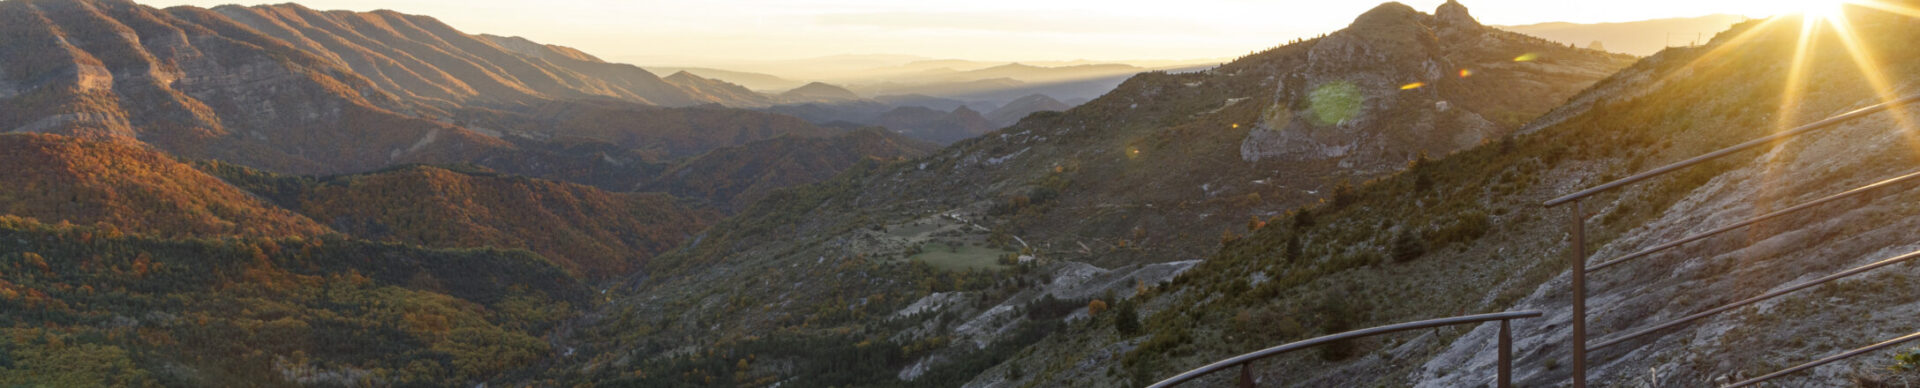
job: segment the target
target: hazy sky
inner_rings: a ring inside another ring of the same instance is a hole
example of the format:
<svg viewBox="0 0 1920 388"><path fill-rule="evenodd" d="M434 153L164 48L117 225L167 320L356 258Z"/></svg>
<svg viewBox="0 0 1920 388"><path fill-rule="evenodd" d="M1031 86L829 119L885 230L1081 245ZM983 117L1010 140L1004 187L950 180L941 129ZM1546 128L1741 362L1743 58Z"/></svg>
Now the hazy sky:
<svg viewBox="0 0 1920 388"><path fill-rule="evenodd" d="M740 61L792 59L843 54L897 54L982 60L1161 59L1228 58L1344 27L1353 17L1381 3L1374 1L1316 0L975 0L953 1L887 0L368 0L297 0L310 8L364 11L382 9L434 16L465 32L523 36L541 42L576 47L609 60L647 65L723 65ZM1795 0L1470 0L1463 2L1483 23L1509 25L1555 21L1612 22L1726 13L1763 17L1793 9ZM135 0L152 6L193 5L209 7L235 0ZM1446 0L1415 0L1402 2L1428 13Z"/></svg>

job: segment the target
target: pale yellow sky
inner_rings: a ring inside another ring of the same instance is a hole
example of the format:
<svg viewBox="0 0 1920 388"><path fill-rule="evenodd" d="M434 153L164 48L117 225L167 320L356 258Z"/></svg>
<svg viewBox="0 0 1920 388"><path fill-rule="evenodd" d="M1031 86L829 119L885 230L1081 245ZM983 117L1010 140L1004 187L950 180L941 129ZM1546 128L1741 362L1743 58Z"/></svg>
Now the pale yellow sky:
<svg viewBox="0 0 1920 388"><path fill-rule="evenodd" d="M528 37L536 41L575 47L609 60L654 66L677 65L722 66L750 61L780 60L846 54L899 54L941 58L1007 61L1229 58L1342 28L1355 16L1380 4L1376 1L1309 0L1193 0L1163 1L1105 0L984 0L948 1L878 0L577 0L513 1L501 0L301 0L310 8L364 11L382 9L433 16L467 32ZM1554 21L1613 22L1726 13L1759 17L1795 10L1802 0L1621 0L1591 1L1511 0L1469 0L1462 2L1485 24L1513 25ZM192 5L210 7L236 0L135 0L153 6ZM1428 12L1446 0L1415 0L1401 2Z"/></svg>

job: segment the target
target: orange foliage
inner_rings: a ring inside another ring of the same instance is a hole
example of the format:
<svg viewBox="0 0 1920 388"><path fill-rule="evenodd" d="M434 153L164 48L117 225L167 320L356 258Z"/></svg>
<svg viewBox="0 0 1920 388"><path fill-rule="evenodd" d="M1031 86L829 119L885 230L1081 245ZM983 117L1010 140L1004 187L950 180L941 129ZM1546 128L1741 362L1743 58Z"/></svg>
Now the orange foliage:
<svg viewBox="0 0 1920 388"><path fill-rule="evenodd" d="M448 248L483 247L522 248L537 252L574 273L593 278L626 274L654 255L677 246L685 238L698 232L719 218L717 213L686 208L668 197L656 195L612 193L586 186L527 178L463 173L435 167L411 167L389 172L348 177L325 184L302 196L300 210L315 219L331 220L336 228L360 237Z"/></svg>
<svg viewBox="0 0 1920 388"><path fill-rule="evenodd" d="M240 190L155 151L131 145L50 135L18 134L0 136L0 165L8 165L0 174L0 213L39 219L46 223L101 224L112 226L114 230L98 237L111 237L123 231L164 237L279 236L317 235L325 232L325 228L307 219L265 203Z"/></svg>

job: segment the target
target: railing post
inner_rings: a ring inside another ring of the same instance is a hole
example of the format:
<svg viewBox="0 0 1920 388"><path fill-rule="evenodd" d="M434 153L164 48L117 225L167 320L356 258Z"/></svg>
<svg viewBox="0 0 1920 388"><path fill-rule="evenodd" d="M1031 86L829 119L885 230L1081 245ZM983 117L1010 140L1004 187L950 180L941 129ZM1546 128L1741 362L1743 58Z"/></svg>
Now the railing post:
<svg viewBox="0 0 1920 388"><path fill-rule="evenodd" d="M1584 231L1585 215L1580 201L1576 199L1571 203L1572 219L1571 229L1572 250L1571 261L1572 337L1572 388L1585 388L1587 367L1586 362L1587 339L1586 326L1586 291L1585 287L1587 254L1584 239Z"/></svg>
<svg viewBox="0 0 1920 388"><path fill-rule="evenodd" d="M1511 368L1512 370L1512 340L1510 330L1510 320L1502 319L1500 323L1498 358L1498 371L1497 388L1510 388L1512 383Z"/></svg>
<svg viewBox="0 0 1920 388"><path fill-rule="evenodd" d="M1256 388L1250 372L1250 367L1251 361L1240 364L1240 381L1239 386L1242 388Z"/></svg>

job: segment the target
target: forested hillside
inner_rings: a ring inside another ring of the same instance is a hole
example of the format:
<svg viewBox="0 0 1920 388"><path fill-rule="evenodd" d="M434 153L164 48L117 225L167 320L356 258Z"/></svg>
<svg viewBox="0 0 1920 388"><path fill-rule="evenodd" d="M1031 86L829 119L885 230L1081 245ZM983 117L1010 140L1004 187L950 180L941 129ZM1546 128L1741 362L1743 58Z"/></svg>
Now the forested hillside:
<svg viewBox="0 0 1920 388"><path fill-rule="evenodd" d="M483 170L459 171L429 166L406 166L372 173L321 178L282 176L229 165L209 165L209 169L239 185L270 198L313 219L358 238L444 248L472 248L487 247L533 250L575 275L591 280L622 276L641 268L652 257L701 232L719 216L715 211L695 209L668 195L652 193L615 193L579 185L504 175Z"/></svg>
<svg viewBox="0 0 1920 388"><path fill-rule="evenodd" d="M780 189L828 180L856 164L866 162L891 163L924 156L936 149L936 145L916 140L882 129L859 129L833 138L783 138L760 141L739 146L719 149L688 160L663 172L658 179L638 186L638 191L659 191L683 197L706 199L726 209L742 209Z"/></svg>
<svg viewBox="0 0 1920 388"><path fill-rule="evenodd" d="M541 338L563 320L591 303L588 290L557 267L528 252L487 249L437 250L343 239L334 234L317 238L248 238L169 240L119 234L107 229L54 226L16 217L0 216L0 312L0 386L206 386L245 382L266 386L391 384L396 385L472 385L499 376L501 371L540 360L557 351Z"/></svg>
<svg viewBox="0 0 1920 388"><path fill-rule="evenodd" d="M59 136L30 134L7 134L0 139L0 189L0 214L27 217L50 223L97 225L120 232L176 238L238 236L265 237L313 237L329 230L297 214L266 203L156 151L141 146L112 141L89 141Z"/></svg>

